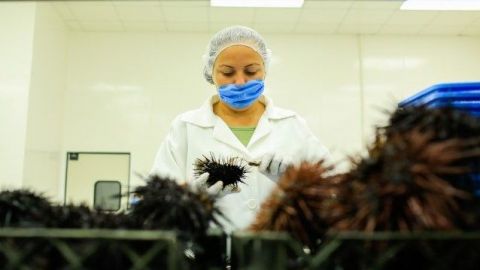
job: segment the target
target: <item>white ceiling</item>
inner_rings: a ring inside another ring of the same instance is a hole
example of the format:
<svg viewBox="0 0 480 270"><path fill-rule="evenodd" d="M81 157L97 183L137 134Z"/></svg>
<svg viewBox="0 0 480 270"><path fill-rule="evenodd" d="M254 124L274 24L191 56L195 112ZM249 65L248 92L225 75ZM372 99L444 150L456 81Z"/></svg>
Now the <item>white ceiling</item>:
<svg viewBox="0 0 480 270"><path fill-rule="evenodd" d="M323 34L393 34L450 35L480 36L480 11L461 12L457 11L404 11L399 9L402 4L402 0L351 1L335 0L337 1L307 0L302 8L226 8L210 7L210 0L170 1L162 0L124 1L59 1L50 3L62 18L70 29L76 31L150 31L173 32L214 32L226 26L234 24L240 24L252 27L262 33L269 33L302 34L306 33Z"/></svg>

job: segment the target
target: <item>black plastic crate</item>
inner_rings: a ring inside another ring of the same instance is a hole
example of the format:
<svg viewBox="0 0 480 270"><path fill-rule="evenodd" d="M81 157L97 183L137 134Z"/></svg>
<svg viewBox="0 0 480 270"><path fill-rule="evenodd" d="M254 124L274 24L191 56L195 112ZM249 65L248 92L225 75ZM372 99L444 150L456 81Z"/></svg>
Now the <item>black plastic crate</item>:
<svg viewBox="0 0 480 270"><path fill-rule="evenodd" d="M467 270L480 269L480 233L441 232L423 233L415 233L383 232L371 233L349 232L334 234L329 234L316 252L312 252L284 234L270 233L235 233L232 238L232 269L247 269L251 270L262 269L274 270L295 269L394 269L458 269Z"/></svg>
<svg viewBox="0 0 480 270"><path fill-rule="evenodd" d="M198 245L192 250L190 244L178 240L178 236L174 232L164 231L99 230L84 229L26 229L4 228L0 230L0 261L1 269L104 269L114 270L135 269L224 269L226 253L225 235L218 233L213 233L200 241L208 241L210 249L208 254L198 251Z"/></svg>

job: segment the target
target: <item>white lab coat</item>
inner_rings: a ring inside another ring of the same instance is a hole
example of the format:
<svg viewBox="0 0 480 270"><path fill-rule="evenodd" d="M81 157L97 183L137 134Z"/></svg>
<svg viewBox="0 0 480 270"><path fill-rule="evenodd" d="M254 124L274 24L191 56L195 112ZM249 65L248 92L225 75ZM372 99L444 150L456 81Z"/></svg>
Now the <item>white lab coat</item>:
<svg viewBox="0 0 480 270"><path fill-rule="evenodd" d="M294 160L315 159L319 160L326 157L328 151L307 127L304 120L293 112L275 107L270 99L264 96L259 100L266 105L266 109L260 120L246 148L236 137L223 120L213 113L212 105L219 100L216 94L206 101L199 109L186 112L176 117L172 123L169 133L159 148L151 173L174 178L180 181L193 181L193 165L196 159L204 155L208 156L211 152L217 157L240 157L249 161L259 161L268 152L290 157ZM258 171L258 167L251 167L244 184L240 184L241 192L226 195L218 201L218 205L230 222L223 222L226 231L246 228L252 223L258 210L275 185L276 179L273 180Z"/></svg>

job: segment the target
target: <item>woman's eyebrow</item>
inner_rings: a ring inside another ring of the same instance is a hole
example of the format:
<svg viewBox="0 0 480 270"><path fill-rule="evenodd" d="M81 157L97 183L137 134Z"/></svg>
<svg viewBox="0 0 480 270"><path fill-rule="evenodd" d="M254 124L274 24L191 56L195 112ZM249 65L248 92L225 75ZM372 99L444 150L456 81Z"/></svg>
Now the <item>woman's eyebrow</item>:
<svg viewBox="0 0 480 270"><path fill-rule="evenodd" d="M260 66L260 64L258 63L254 63L247 65L243 68L246 68L254 66ZM218 67L224 67L233 69L236 67L224 64L223 64Z"/></svg>

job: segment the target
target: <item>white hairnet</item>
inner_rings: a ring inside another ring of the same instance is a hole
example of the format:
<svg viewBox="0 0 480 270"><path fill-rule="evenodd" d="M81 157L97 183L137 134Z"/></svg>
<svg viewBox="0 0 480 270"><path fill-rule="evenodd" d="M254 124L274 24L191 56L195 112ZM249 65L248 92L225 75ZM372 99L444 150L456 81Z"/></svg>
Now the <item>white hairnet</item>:
<svg viewBox="0 0 480 270"><path fill-rule="evenodd" d="M204 77L209 83L214 84L212 76L213 67L217 57L226 48L236 45L244 45L249 47L256 51L263 59L265 69L266 71L270 60L271 52L267 48L264 40L259 33L252 29L244 26L230 26L218 32L213 36L208 45L206 54L203 56L204 64Z"/></svg>

